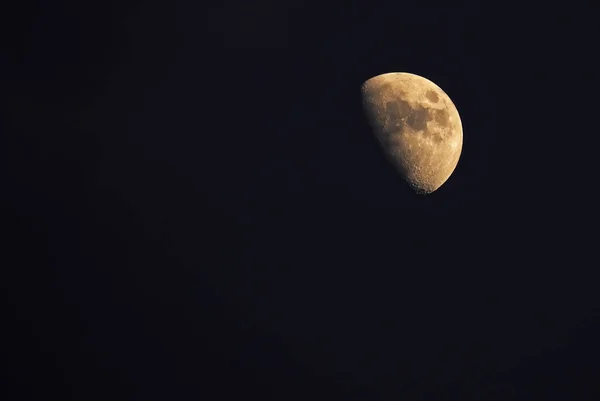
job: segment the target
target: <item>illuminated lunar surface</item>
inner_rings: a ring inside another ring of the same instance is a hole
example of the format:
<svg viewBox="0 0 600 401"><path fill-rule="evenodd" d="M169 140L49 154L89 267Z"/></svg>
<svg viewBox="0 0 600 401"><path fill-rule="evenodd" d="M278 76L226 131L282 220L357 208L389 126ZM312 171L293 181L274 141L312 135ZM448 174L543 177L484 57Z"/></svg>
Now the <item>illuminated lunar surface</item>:
<svg viewBox="0 0 600 401"><path fill-rule="evenodd" d="M417 75L408 73L386 73L369 79L363 83L361 90L364 110L371 127L386 155L402 176L416 192L426 194L434 192L447 181L457 166L461 153L463 142L463 135L461 119L455 106L447 94L438 86L427 79Z"/></svg>

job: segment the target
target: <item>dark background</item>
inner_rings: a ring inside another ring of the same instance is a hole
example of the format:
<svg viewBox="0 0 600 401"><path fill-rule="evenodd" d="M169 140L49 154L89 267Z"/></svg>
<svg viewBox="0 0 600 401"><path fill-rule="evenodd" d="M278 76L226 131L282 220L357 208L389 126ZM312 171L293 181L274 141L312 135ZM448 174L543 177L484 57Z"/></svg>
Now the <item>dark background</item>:
<svg viewBox="0 0 600 401"><path fill-rule="evenodd" d="M596 108L593 11L562 4L539 6L509 3L386 1L255 1L206 4L184 0L79 2L74 0L2 6L2 130L0 283L8 313L3 314L2 385L5 400L228 400L233 399L292 400L597 400L599 396L599 306L594 212ZM392 70L422 74L442 87L457 105L464 125L464 149L458 166L449 180L431 196L415 196L386 161L361 115L359 88L364 79Z"/></svg>

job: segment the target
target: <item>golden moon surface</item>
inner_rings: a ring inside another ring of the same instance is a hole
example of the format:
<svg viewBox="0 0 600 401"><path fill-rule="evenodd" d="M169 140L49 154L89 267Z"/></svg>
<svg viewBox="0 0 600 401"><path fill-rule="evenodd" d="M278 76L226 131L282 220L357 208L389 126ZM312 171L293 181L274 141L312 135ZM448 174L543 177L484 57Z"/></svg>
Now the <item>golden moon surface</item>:
<svg viewBox="0 0 600 401"><path fill-rule="evenodd" d="M463 139L462 123L457 109L447 94L438 86L426 78L410 73L396 72L382 74L369 79L362 84L361 91L364 110L371 127L386 155L402 176L416 192L428 194L433 192L445 183L456 168L462 151Z"/></svg>

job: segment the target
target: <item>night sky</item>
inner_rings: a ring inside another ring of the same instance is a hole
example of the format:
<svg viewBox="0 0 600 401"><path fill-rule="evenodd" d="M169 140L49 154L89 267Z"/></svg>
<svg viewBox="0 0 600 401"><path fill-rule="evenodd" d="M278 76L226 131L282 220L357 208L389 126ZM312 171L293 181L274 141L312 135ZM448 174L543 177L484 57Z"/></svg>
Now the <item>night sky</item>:
<svg viewBox="0 0 600 401"><path fill-rule="evenodd" d="M69 1L26 3L2 13L2 118L0 216L2 231L0 281L5 306L2 378L3 400L324 400L600 400L600 281L597 276L597 223L594 211L596 107L592 60L594 23L591 10L557 6L477 2L254 0L236 3L144 0L91 2ZM384 157L361 112L360 86L367 78L386 72L411 72L432 80L451 97L461 116L464 132L463 154L453 175L440 189L428 196L414 194Z"/></svg>

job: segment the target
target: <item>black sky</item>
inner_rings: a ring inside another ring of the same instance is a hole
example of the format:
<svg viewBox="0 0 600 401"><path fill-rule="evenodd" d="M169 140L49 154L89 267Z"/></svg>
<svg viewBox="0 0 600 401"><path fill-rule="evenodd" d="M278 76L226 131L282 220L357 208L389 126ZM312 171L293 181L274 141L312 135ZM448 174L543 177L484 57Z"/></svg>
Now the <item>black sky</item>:
<svg viewBox="0 0 600 401"><path fill-rule="evenodd" d="M471 400L598 399L598 283L595 277L593 192L595 83L591 59L593 23L590 10L546 5L542 9L509 3L386 1L251 1L243 2L133 1L35 3L3 12L2 81L3 121L1 195L3 241L0 279L8 308L3 380L7 400L228 400L242 397L269 400ZM367 78L394 70L424 75L442 87L457 105L464 126L464 146L459 165L447 183L431 196L414 195L384 158L361 113L358 87Z"/></svg>

